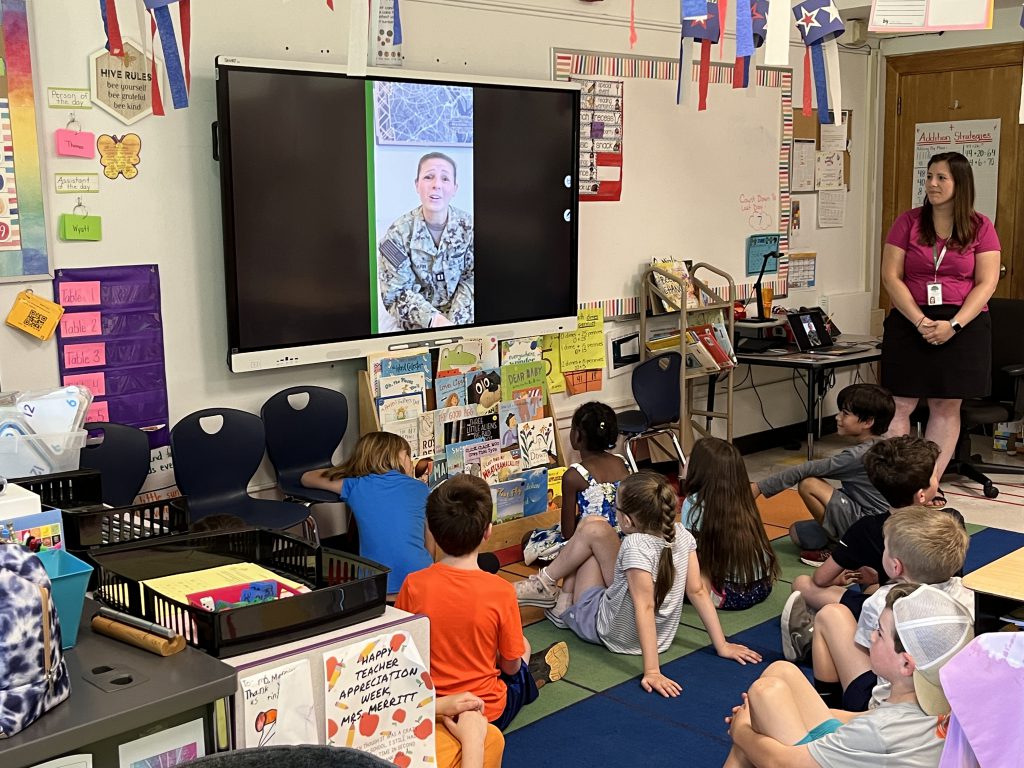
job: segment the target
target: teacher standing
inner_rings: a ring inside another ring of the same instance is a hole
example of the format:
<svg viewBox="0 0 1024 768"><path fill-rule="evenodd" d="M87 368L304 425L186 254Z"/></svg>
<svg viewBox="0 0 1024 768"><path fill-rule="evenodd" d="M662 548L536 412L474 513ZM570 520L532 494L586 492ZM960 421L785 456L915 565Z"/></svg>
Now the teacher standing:
<svg viewBox="0 0 1024 768"><path fill-rule="evenodd" d="M991 220L974 210L975 190L971 165L961 153L951 152L931 156L927 169L924 205L901 214L893 224L883 249L881 279L893 306L885 322L882 352L882 384L894 394L896 409L889 435L909 434L909 417L921 398L926 399L930 412L925 436L941 447L935 470L940 478L953 454L959 434L961 400L988 395L991 384L991 321L986 307L999 279L1001 246Z"/></svg>

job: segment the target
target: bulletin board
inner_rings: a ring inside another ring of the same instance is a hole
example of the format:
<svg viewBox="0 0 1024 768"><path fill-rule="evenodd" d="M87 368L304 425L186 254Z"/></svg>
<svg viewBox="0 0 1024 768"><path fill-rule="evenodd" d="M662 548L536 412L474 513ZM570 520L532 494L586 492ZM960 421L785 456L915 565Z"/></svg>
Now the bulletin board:
<svg viewBox="0 0 1024 768"><path fill-rule="evenodd" d="M39 152L38 148L27 13L25 0L0 0L2 31L0 35L0 62L4 65L0 72L0 133L3 139L4 150L0 158L0 281L7 282L48 279L51 274L50 260L47 252L44 222Z"/></svg>
<svg viewBox="0 0 1024 768"><path fill-rule="evenodd" d="M672 59L553 49L553 78L565 80L590 77L622 80L621 199L616 202L583 202L580 206L580 308L602 308L607 319L639 313L639 278L653 257L668 257L709 263L735 276L739 297L751 288L744 282L745 240L748 235L781 232L780 251L787 252L790 211L789 168L793 134L792 75L791 69L757 67L757 85L749 89L732 89L733 64L711 63L707 111L697 112L693 97L676 104L677 61ZM773 280L766 280L778 298L788 295L785 258ZM695 98L698 66L694 65L685 91Z"/></svg>
<svg viewBox="0 0 1024 768"><path fill-rule="evenodd" d="M793 113L793 136L794 140L813 141L816 148L821 148L821 127L818 117L816 108L812 108L810 115L803 115L799 109ZM848 149L843 152L844 178L847 190L850 190L851 166L851 154ZM847 146L852 142L853 132L853 113L849 110L843 110L842 115L847 127Z"/></svg>

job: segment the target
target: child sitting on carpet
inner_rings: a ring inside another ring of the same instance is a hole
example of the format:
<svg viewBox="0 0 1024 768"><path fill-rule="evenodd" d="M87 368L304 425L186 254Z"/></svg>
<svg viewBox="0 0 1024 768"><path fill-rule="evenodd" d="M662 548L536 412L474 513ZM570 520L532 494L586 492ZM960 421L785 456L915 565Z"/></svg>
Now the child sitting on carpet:
<svg viewBox="0 0 1024 768"><path fill-rule="evenodd" d="M748 490L750 483L742 456L734 445L718 438L706 437L695 443L687 468L683 524L695 537L705 586L710 593L713 604L721 610L742 610L762 602L769 596L781 570L767 537L755 502Z"/></svg>
<svg viewBox="0 0 1024 768"><path fill-rule="evenodd" d="M878 618L885 604L885 596L896 582L914 582L933 585L959 602L974 619L974 595L955 574L963 566L969 542L968 534L955 518L941 509L919 506L896 511L885 523L883 564L892 582L881 587L864 602L859 619L855 619L848 607L838 604L827 605L815 615L812 649L815 686L831 706L835 706L841 692L842 708L851 711L864 711L874 702L884 701L890 693L881 685L876 688L877 676L872 672L869 651L872 631L878 626Z"/></svg>
<svg viewBox="0 0 1024 768"><path fill-rule="evenodd" d="M534 605L547 604L546 616L557 626L571 629L581 638L619 653L643 656L642 688L667 696L678 696L681 686L660 672L659 653L667 649L677 634L685 594L696 609L719 656L743 663L761 661L760 655L744 646L727 642L701 575L693 536L675 520L678 508L678 495L664 477L651 471L641 471L624 479L618 486L617 502L620 525L625 536L621 543L615 531L602 519L584 518L555 561L516 586L521 603L526 595ZM562 590L570 606L562 612L551 610L560 596L556 585L559 579L573 576L571 595L567 587Z"/></svg>
<svg viewBox="0 0 1024 768"><path fill-rule="evenodd" d="M616 446L618 431L616 413L604 403L593 401L578 407L571 418L570 445L580 453L580 461L571 465L562 476L562 503L560 528L534 530L524 548L524 558L528 564L537 559L551 561L573 535L580 520L593 515L604 520L613 528L618 530L615 505L616 487L629 473L628 465L622 457L608 451Z"/></svg>
<svg viewBox="0 0 1024 768"><path fill-rule="evenodd" d="M867 478L863 463L863 455L887 430L895 412L894 400L889 392L877 385L858 383L846 387L838 393L837 433L857 440L856 444L831 457L812 461L781 471L750 486L755 499L760 495L770 497L795 484L814 521L797 521L791 528L790 535L801 550L806 563L814 565L828 559L828 542L838 540L855 521L864 516L881 514L889 510L889 505ZM833 487L827 480L841 481L839 490Z"/></svg>

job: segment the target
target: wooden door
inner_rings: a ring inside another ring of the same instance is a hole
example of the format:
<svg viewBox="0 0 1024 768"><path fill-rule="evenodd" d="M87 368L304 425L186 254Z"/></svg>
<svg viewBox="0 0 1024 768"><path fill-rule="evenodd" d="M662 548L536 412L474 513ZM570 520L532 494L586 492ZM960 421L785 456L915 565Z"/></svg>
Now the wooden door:
<svg viewBox="0 0 1024 768"><path fill-rule="evenodd" d="M882 237L879 252L892 222L901 212L921 203L912 199L915 124L921 123L1001 117L1000 158L995 226L1000 239L1005 276L996 289L996 296L1024 298L1024 254L1020 253L1024 240L1024 193L1017 194L1024 169L1023 132L1018 122L1024 44L1009 44L894 57L886 59L886 102L884 143ZM881 305L888 310L889 300L885 290L880 289Z"/></svg>

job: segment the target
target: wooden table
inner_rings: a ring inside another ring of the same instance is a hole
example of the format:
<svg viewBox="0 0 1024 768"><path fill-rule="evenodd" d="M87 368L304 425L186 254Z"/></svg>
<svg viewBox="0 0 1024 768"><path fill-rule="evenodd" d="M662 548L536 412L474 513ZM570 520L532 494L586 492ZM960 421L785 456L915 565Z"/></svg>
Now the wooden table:
<svg viewBox="0 0 1024 768"><path fill-rule="evenodd" d="M1000 617L1015 609L1024 605L1024 547L966 575L963 580L964 585L975 591L975 633L998 631L1006 622L1000 621Z"/></svg>

